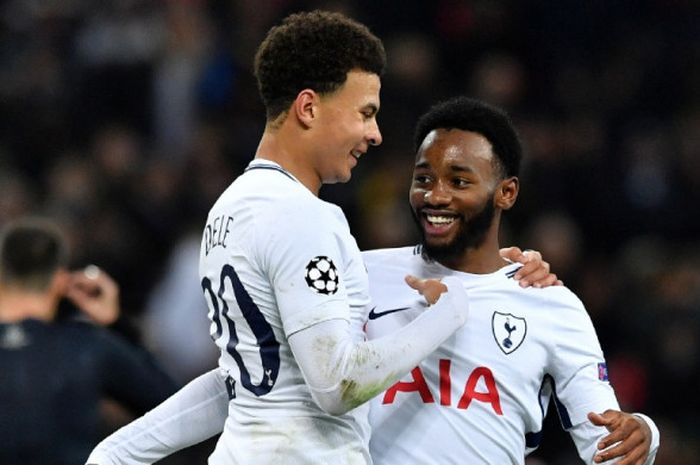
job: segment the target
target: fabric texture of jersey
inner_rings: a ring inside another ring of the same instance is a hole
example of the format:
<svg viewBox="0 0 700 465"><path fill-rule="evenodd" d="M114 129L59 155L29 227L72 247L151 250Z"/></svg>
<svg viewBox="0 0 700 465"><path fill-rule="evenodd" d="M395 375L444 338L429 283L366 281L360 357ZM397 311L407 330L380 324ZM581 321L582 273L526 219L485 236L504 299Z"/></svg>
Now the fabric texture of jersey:
<svg viewBox="0 0 700 465"><path fill-rule="evenodd" d="M453 276L461 279L469 296L470 314L467 324L402 380L372 401L370 415L372 427L371 454L376 464L416 463L429 464L523 464L525 454L537 447L547 404L554 399L565 429L588 422L587 413L619 408L612 388L601 374L606 365L594 328L580 300L564 286L522 289L511 277L519 265L509 265L492 274L476 275L458 272L424 260L416 248L406 247L364 252L363 257L369 273L373 306L367 328L370 339L395 330L416 317L412 307L416 298L402 282L406 273L427 278ZM591 434L605 435L605 428L590 428Z"/></svg>
<svg viewBox="0 0 700 465"><path fill-rule="evenodd" d="M513 314L499 310L511 307L512 297L525 291L503 283L514 273L516 266L509 266L491 275L477 276L449 271L438 265L425 264L407 249L371 252L365 255L376 283L373 288L377 304L369 313L369 329L375 337L387 338L385 331L415 327L424 333L405 338L412 343L400 350L409 361L405 370L416 364L408 353L420 344L420 340L450 328L450 320L425 318L440 311L437 306L424 310L422 305L416 306L416 294L406 291L396 280L407 272L443 277L449 289L450 309L463 308L461 302L480 302L478 312L484 314L485 303L499 301L498 310L491 314L491 333L499 351L509 355L527 347L528 333L535 338L532 363L525 361L523 368L504 366L489 348L490 338L476 340L472 346L459 345L477 354L468 358L454 345L464 339L462 324L453 319L459 332L441 346L434 357L378 398L373 417L373 451L380 463L500 463L522 463L527 444L535 445L539 435L526 433L541 428L542 409L552 392L545 386L541 393L527 380L522 389L516 385L529 375L553 381L569 377L574 369L559 367L562 355L551 354L551 360L541 353L547 347L554 348L560 339L555 337L549 346L541 329L532 329L532 324L557 330L557 325L528 308L535 300L522 299L526 307L513 306ZM107 465L148 465L175 451L208 438L226 428L228 400L226 394L227 375L216 369L191 382L166 402L104 440L87 461ZM570 426L569 431L584 457L592 457L605 430L584 421ZM564 297L545 294L541 303L550 311L575 312L585 334L592 331L579 302L565 289L560 289ZM575 405L581 412L572 411L578 421L586 410L616 406L605 381L598 397ZM278 463L330 463L316 451L301 451L289 458L275 457ZM652 420L641 414L636 414L648 424L652 433L650 455L645 465L652 464L659 444L659 433ZM563 382L562 406L576 396L578 377L574 376L570 383ZM572 354L575 360L581 359L585 368L587 358L602 360L600 350L595 340L590 351ZM231 463L230 451L221 448L210 459L210 463ZM452 294L465 279L470 293ZM605 367L596 362L598 381L606 376ZM335 457L336 463L349 463L348 457ZM402 401L403 411L396 411L397 400ZM414 312L423 312L407 325ZM591 378L590 370L584 368L584 377ZM261 429L257 433L264 436L269 430ZM504 291L508 298L497 298ZM308 331L328 324L323 322ZM474 318L470 314L466 328ZM438 369L430 369L431 361ZM547 370L538 369L541 363Z"/></svg>
<svg viewBox="0 0 700 465"><path fill-rule="evenodd" d="M39 464L72 465L82 463L100 438L101 428L100 401L104 396L116 400L135 414L141 414L155 406L175 391L175 385L155 364L149 354L106 330L87 323L72 321L49 323L31 319L19 323L0 323L0 371L2 378L0 385L0 465Z"/></svg>
<svg viewBox="0 0 700 465"><path fill-rule="evenodd" d="M231 403L224 431L210 460L211 464L285 463L362 464L371 462L366 452L369 432L366 406L332 418L315 405L286 337L326 320L341 319L351 322L354 339L364 339L361 329L369 302L367 274L358 248L340 208L317 198L290 174L273 162L257 159L250 164L245 173L235 180L212 207L207 220L200 253L200 274L205 297L208 303L212 337L221 350L219 364L230 376Z"/></svg>

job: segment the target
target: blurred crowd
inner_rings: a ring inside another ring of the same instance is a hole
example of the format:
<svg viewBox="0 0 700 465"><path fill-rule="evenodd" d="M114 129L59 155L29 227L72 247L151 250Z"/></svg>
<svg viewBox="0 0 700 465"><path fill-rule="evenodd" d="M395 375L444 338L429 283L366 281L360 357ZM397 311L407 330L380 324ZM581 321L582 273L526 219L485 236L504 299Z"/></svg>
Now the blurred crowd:
<svg viewBox="0 0 700 465"><path fill-rule="evenodd" d="M209 206L250 160L265 122L251 70L254 51L268 29L289 12L318 8L343 11L368 25L386 43L389 65L383 81L379 119L385 142L362 159L349 185L325 187L321 196L342 206L362 249L415 243L407 199L413 156L412 129L418 115L439 99L464 92L508 109L527 146L519 202L506 216L506 235L501 243L540 250L555 272L583 299L595 323L608 361L610 377L625 410L648 412L659 424L663 438L657 465L694 464L700 454L699 398L700 368L700 182L700 4L693 0L540 1L532 0L341 1L260 0L6 0L0 3L0 223L27 214L46 214L60 223L70 238L75 267L95 263L109 271L121 285L124 311L134 319L146 344L176 379L183 383L217 363L197 274L199 237ZM541 448L527 464L561 465L571 463L573 445L559 430L552 410Z"/></svg>

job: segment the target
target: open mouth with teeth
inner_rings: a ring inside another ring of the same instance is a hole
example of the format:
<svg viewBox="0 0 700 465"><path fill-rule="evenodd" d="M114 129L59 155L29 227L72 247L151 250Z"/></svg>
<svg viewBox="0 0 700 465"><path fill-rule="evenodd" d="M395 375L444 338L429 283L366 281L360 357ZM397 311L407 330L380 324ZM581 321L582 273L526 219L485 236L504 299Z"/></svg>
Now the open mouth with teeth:
<svg viewBox="0 0 700 465"><path fill-rule="evenodd" d="M439 214L422 212L423 223L423 227L426 235L437 236L444 236L450 233L453 229L457 227L458 221L458 216L443 213Z"/></svg>
<svg viewBox="0 0 700 465"><path fill-rule="evenodd" d="M352 152L351 150L351 155L357 160L359 161L360 158L362 154L363 153L357 150L353 150Z"/></svg>

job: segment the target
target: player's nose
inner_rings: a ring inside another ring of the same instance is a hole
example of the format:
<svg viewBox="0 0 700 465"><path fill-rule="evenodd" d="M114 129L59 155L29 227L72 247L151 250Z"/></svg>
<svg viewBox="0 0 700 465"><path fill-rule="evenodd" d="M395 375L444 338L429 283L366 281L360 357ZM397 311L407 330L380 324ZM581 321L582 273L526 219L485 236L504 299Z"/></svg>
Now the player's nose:
<svg viewBox="0 0 700 465"><path fill-rule="evenodd" d="M367 141L370 146L377 146L382 143L383 139L376 120L374 120L367 135Z"/></svg>
<svg viewBox="0 0 700 465"><path fill-rule="evenodd" d="M438 182L434 184L432 189L426 190L424 196L424 200L427 204L432 205L440 205L447 204L451 201L451 196L442 183L443 182Z"/></svg>

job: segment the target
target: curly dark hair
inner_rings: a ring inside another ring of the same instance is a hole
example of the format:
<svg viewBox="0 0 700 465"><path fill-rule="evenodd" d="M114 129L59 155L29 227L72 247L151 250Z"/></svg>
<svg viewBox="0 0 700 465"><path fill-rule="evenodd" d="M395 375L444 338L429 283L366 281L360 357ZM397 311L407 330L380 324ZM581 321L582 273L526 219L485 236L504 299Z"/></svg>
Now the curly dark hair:
<svg viewBox="0 0 700 465"><path fill-rule="evenodd" d="M382 42L363 25L341 14L316 10L311 12L296 13L285 18L281 24L272 28L256 52L254 68L260 94L266 109L268 119L273 119L288 108L301 90L308 88L322 94L333 92L343 85L350 70L357 69L382 76L386 63L386 56Z"/></svg>
<svg viewBox="0 0 700 465"><path fill-rule="evenodd" d="M497 158L496 162L503 177L518 176L522 157L522 144L510 118L506 112L498 108L476 99L461 96L436 104L418 119L414 135L414 146L416 154L426 136L434 129L457 129L471 131L482 135L489 141Z"/></svg>

